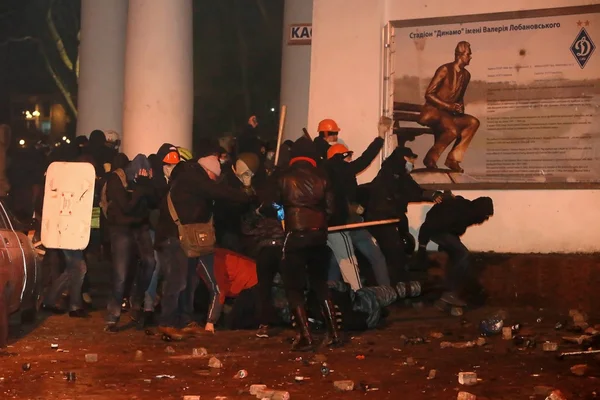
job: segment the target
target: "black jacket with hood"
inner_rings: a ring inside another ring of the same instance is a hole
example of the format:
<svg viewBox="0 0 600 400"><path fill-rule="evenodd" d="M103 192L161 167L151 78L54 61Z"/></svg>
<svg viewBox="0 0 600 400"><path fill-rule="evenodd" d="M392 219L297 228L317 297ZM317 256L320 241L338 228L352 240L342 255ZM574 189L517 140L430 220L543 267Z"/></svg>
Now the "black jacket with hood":
<svg viewBox="0 0 600 400"><path fill-rule="evenodd" d="M403 218L407 211L407 207L409 203L414 202L432 201L438 192L425 190L418 184L406 170L406 163L404 155L408 149L399 147L384 161L381 168L376 177L369 186L369 197L367 205L366 220L372 221L396 218Z"/></svg>
<svg viewBox="0 0 600 400"><path fill-rule="evenodd" d="M418 239L420 245L424 246L437 234L450 234L458 236L462 236L468 227L484 222L489 216L493 215L493 202L491 198L487 197L480 197L472 201L459 196L447 198L440 203L433 206L426 216L425 220L420 229Z"/></svg>
<svg viewBox="0 0 600 400"><path fill-rule="evenodd" d="M112 162L114 157L117 153L117 151L106 146L106 138L104 133L100 130L93 130L90 135L88 145L84 148L83 152L92 156L94 160L94 167L96 171L96 176L100 178L104 178L106 174L105 165L110 165Z"/></svg>
<svg viewBox="0 0 600 400"><path fill-rule="evenodd" d="M378 137L371 143L361 156L354 160L349 162L344 161L342 154L337 154L330 159L325 163L333 187L335 199L335 212L330 221L330 225L342 225L347 223L350 215L349 206L353 204L358 204L358 185L356 176L366 169L373 161L379 153L384 143L383 139Z"/></svg>
<svg viewBox="0 0 600 400"><path fill-rule="evenodd" d="M171 175L170 193L174 207L182 224L205 223L209 221L213 215L214 202L222 200L235 201L241 203L246 203L250 201L250 197L241 191L229 187L211 180L204 168L196 162L181 162L176 166ZM158 246L167 239L173 237L178 237L178 229L169 211L167 200L167 195L161 200L159 221L157 227L155 244Z"/></svg>

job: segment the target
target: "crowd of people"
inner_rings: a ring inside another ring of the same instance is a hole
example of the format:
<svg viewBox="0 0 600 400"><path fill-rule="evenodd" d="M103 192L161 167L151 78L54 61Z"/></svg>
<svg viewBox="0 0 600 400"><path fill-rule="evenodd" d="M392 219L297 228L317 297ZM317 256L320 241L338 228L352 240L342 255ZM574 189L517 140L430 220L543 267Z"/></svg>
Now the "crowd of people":
<svg viewBox="0 0 600 400"><path fill-rule="evenodd" d="M32 194L31 208L39 220L42 209L43 166L53 161L88 162L96 168L95 206L99 220L86 251L47 249L44 261L46 271L51 271L42 303L46 310L85 319L92 304L87 267L92 253L111 261L112 278L105 319L105 333L118 333L123 327L121 315L125 309L140 329L157 325L158 332L175 340L216 331L221 326L236 329L257 329L256 337L269 338L275 325L291 323L298 333L292 350L305 351L315 347L310 325L316 324L326 328L325 346L343 345L342 331L375 328L386 315L386 307L399 299L420 296L423 284L408 277L409 257L417 246L408 229L407 207L410 202L430 202L434 204L418 236L418 251L409 262L420 269L427 263L426 246L432 240L451 256L443 301L459 307L466 305L461 292L468 266L468 251L459 238L470 225L482 223L494 214L491 198L466 199L447 193L422 189L410 175L417 157L408 147L398 147L383 163L373 182L359 186L356 177L378 157L393 122L385 117L380 120L370 146L357 158L343 142L338 124L329 118L320 122L314 140L306 134L295 141L285 141L279 146L261 141L256 118L251 117L245 130L239 135L234 149L226 149L206 140L195 155L174 143L165 143L152 155L138 155L131 160L118 150L118 141L108 140L104 132L97 130L55 150L46 160L35 160L36 170L31 172L33 189L20 196L17 187L14 203ZM201 292L209 295L201 310L203 325L195 312L202 299ZM400 222L365 226L361 223L392 219Z"/></svg>

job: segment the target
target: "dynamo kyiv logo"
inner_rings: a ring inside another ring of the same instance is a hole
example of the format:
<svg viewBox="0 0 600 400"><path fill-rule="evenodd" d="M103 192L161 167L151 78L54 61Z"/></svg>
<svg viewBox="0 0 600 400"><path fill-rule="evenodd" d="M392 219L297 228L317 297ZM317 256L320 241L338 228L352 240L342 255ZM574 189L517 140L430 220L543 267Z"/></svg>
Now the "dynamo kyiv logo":
<svg viewBox="0 0 600 400"><path fill-rule="evenodd" d="M587 63L594 52L595 46L585 28L582 28L579 34L573 43L570 49L572 53L577 61L580 67L583 69Z"/></svg>

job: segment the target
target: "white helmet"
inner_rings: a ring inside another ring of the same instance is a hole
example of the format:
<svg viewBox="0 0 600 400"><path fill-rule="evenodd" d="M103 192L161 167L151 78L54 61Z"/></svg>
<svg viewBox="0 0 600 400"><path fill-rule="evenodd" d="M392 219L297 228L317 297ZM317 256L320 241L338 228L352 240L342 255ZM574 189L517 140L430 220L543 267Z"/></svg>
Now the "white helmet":
<svg viewBox="0 0 600 400"><path fill-rule="evenodd" d="M119 147L120 143L120 139L119 135L116 131L112 130L106 130L104 132L106 139L107 144L109 144L115 147Z"/></svg>

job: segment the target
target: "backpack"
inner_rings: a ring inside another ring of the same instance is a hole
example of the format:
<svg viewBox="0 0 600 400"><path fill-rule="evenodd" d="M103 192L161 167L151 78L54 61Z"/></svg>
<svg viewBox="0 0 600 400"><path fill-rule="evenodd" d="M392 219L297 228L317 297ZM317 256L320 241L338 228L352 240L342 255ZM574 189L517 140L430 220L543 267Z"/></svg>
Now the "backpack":
<svg viewBox="0 0 600 400"><path fill-rule="evenodd" d="M107 181L103 186L101 192L100 207L102 211L105 218L108 218L107 214L110 203L107 198ZM118 169L114 171L118 176L124 188L127 188L127 179L125 173L123 169Z"/></svg>

